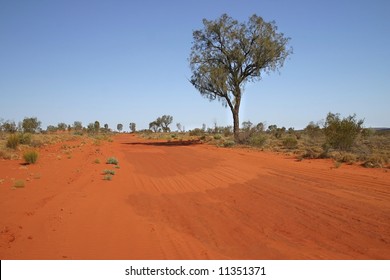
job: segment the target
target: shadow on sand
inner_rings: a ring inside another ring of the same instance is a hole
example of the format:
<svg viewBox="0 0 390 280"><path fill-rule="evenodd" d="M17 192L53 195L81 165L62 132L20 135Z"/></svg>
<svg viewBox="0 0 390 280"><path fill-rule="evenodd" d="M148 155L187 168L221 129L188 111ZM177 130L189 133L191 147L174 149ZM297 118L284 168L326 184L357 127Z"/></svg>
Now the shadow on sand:
<svg viewBox="0 0 390 280"><path fill-rule="evenodd" d="M133 142L123 143L121 144L128 145L136 145L155 146L164 146L168 147L177 146L186 146L203 144L199 141L201 140L188 140L186 141L177 141L159 142Z"/></svg>

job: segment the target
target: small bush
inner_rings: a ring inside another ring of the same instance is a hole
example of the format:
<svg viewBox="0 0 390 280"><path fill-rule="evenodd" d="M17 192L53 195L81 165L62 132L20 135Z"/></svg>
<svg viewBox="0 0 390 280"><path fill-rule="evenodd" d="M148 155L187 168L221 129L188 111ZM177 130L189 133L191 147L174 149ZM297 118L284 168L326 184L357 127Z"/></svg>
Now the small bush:
<svg viewBox="0 0 390 280"><path fill-rule="evenodd" d="M108 158L106 163L109 164L118 165L119 162L118 161L115 157L112 157Z"/></svg>
<svg viewBox="0 0 390 280"><path fill-rule="evenodd" d="M219 134L215 134L217 135L214 135L214 139L217 140L219 140L223 137Z"/></svg>
<svg viewBox="0 0 390 280"><path fill-rule="evenodd" d="M33 164L37 161L38 157L38 153L35 151L29 151L25 153L24 153L23 157L26 162L27 163L29 164Z"/></svg>
<svg viewBox="0 0 390 280"><path fill-rule="evenodd" d="M196 128L192 130L189 132L190 137L191 136L200 136L204 134L204 131L202 129Z"/></svg>
<svg viewBox="0 0 390 280"><path fill-rule="evenodd" d="M285 148L289 149L293 149L297 148L298 144L298 142L296 138L294 137L288 137L283 140L283 144L285 147Z"/></svg>
<svg viewBox="0 0 390 280"><path fill-rule="evenodd" d="M384 167L388 160L378 155L373 155L367 160L363 163L363 166L367 168L380 168Z"/></svg>
<svg viewBox="0 0 390 280"><path fill-rule="evenodd" d="M22 180L16 180L14 183L13 187L16 188L24 188L25 186L25 182Z"/></svg>
<svg viewBox="0 0 390 280"><path fill-rule="evenodd" d="M223 146L226 147L231 147L235 145L235 142L232 140L227 140L223 142Z"/></svg>
<svg viewBox="0 0 390 280"><path fill-rule="evenodd" d="M256 134L249 138L249 144L252 146L259 147L263 147L265 144L267 140L267 136L262 134Z"/></svg>
<svg viewBox="0 0 390 280"><path fill-rule="evenodd" d="M17 134L12 134L8 137L6 145L8 148L15 149L18 147L19 143L19 135Z"/></svg>
<svg viewBox="0 0 390 280"><path fill-rule="evenodd" d="M103 179L109 181L113 180L112 179L112 175L105 175Z"/></svg>
<svg viewBox="0 0 390 280"><path fill-rule="evenodd" d="M320 158L323 153L323 150L320 148L315 148L311 147L313 148L307 148L303 154L302 157L304 158L311 159L315 159Z"/></svg>
<svg viewBox="0 0 390 280"><path fill-rule="evenodd" d="M115 171L113 170L107 170L107 169L103 171L103 174L108 175L115 175Z"/></svg>
<svg viewBox="0 0 390 280"><path fill-rule="evenodd" d="M328 113L324 128L324 132L326 139L326 144L335 149L342 150L350 150L354 143L357 137L362 130L363 120L356 120L356 115L349 116L341 120L339 114Z"/></svg>
<svg viewBox="0 0 390 280"><path fill-rule="evenodd" d="M29 133L23 133L25 134L21 134L19 137L19 143L21 144L30 145L31 143L31 134Z"/></svg>

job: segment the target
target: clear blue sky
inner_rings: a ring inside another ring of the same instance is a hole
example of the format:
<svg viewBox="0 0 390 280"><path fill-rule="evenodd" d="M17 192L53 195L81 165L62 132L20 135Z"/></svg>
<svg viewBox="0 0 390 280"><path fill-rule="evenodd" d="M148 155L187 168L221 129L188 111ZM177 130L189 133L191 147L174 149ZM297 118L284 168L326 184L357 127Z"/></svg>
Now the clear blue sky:
<svg viewBox="0 0 390 280"><path fill-rule="evenodd" d="M359 118L365 118L365 126L390 127L390 0L329 0L325 1L301 0L196 0L191 1L177 0L154 1L150 0L119 1L45 0L0 0L0 118L17 122L26 117L36 117L42 121L42 127L63 122L70 124L77 120L85 125L96 120L113 128L121 122L127 130L129 122L136 122L139 129L147 127L149 122L166 113L174 116L174 126L178 121L188 129L199 127L204 123L211 127L215 121L220 125L232 125L231 112L216 101L210 102L199 94L188 81L191 75L188 63L193 30L202 28L202 19L215 19L225 13L240 21L245 21L254 13L268 21L275 20L280 32L290 37L294 52L280 72L263 77L262 81L246 85L240 117L241 121L250 120L254 123L262 122L288 127L303 128L311 121L318 121L324 118L329 111L345 116L356 113Z"/></svg>

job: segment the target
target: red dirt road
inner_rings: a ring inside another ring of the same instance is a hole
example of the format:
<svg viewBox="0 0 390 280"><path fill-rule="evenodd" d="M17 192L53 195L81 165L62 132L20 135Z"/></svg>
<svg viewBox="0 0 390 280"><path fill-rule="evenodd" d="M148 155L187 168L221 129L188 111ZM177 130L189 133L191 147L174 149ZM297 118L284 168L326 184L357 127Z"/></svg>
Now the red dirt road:
<svg viewBox="0 0 390 280"><path fill-rule="evenodd" d="M330 160L298 161L283 155L239 149L227 149L204 145L170 145L142 140L130 135L115 136L113 143L103 142L98 146L93 141L64 143L42 149L37 165L22 166L20 161L0 160L0 259L390 259L390 170L380 169L371 170L356 166L345 166L336 169ZM104 163L112 155L119 160L120 170ZM103 169L112 169L116 172L111 181L104 180ZM24 179L25 188L12 189L14 179ZM94 163L97 158L102 163Z"/></svg>

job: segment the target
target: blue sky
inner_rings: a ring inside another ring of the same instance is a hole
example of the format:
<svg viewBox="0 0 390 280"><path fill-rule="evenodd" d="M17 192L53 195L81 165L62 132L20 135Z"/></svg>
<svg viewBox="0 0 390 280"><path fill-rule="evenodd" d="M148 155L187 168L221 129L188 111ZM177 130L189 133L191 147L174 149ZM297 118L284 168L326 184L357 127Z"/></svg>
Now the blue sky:
<svg viewBox="0 0 390 280"><path fill-rule="evenodd" d="M242 121L250 120L254 123L262 122L288 127L303 128L311 121L321 121L329 111L345 116L356 113L359 118L364 118L366 127L390 127L390 0L334 0L322 1L300 0L227 0L161 1L143 0L129 1L35 0L0 0L0 118L17 122L26 117L36 117L42 121L42 127L63 122L70 124L77 120L85 125L96 120L113 128L121 122L126 130L129 122L136 122L139 129L147 127L149 122L164 114L171 114L174 118L174 126L178 121L188 129L199 127L204 123L211 127L215 121L220 125L232 125L231 112L216 101L210 102L199 94L188 81L191 75L188 63L193 30L202 28L202 19L215 19L225 13L240 21L245 21L254 13L269 21L274 19L280 31L290 38L294 52L279 73L264 76L260 82L246 84L240 116Z"/></svg>

